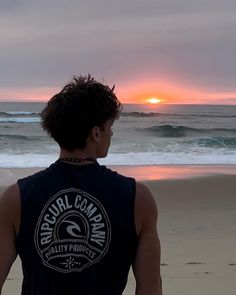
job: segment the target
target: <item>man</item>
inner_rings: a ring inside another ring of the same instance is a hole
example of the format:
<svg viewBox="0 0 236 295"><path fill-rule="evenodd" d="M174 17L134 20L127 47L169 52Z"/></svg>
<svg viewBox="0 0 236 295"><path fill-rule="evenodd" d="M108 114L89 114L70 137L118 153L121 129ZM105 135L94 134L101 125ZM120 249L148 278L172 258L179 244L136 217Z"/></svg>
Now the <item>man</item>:
<svg viewBox="0 0 236 295"><path fill-rule="evenodd" d="M42 126L60 146L60 155L58 160L45 170L20 180L5 191L0 198L0 291L17 254L21 257L23 272L22 295L65 295L69 294L94 295L121 295L126 285L129 270L132 265L136 281L136 295L162 295L160 272L160 244L157 232L157 208L152 195L147 187L131 178L122 176L97 163L97 158L106 157L110 144L113 122L120 114L122 106L111 88L96 81L89 75L84 77L76 77L49 101L42 113Z"/></svg>

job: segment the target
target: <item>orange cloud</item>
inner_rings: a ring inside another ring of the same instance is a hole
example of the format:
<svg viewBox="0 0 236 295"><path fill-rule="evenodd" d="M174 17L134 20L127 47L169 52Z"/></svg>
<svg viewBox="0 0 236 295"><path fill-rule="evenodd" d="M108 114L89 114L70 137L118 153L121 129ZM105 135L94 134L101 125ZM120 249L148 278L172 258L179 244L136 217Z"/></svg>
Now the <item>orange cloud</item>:
<svg viewBox="0 0 236 295"><path fill-rule="evenodd" d="M146 104L148 99L155 97L159 99L160 103L177 104L236 104L236 92L211 92L204 90L196 89L173 83L162 80L157 81L151 80L146 80L138 81L139 80L125 83L117 83L116 86L115 91L119 99L124 103L142 103ZM0 88L0 101L46 101L61 89L60 87L37 87L32 88Z"/></svg>
<svg viewBox="0 0 236 295"><path fill-rule="evenodd" d="M131 83L123 84L118 85L117 90L117 94L120 99L123 103L147 103L148 98L155 97L159 99L160 103L177 104L236 104L236 92L224 92L214 93L204 90L187 87L164 81L152 82L154 81L139 81Z"/></svg>
<svg viewBox="0 0 236 295"><path fill-rule="evenodd" d="M33 88L19 88L21 89L13 88L9 88L11 89L5 88L1 88L0 91L0 101L46 101L54 95L54 94L59 90L53 87L41 87L35 88L37 87Z"/></svg>

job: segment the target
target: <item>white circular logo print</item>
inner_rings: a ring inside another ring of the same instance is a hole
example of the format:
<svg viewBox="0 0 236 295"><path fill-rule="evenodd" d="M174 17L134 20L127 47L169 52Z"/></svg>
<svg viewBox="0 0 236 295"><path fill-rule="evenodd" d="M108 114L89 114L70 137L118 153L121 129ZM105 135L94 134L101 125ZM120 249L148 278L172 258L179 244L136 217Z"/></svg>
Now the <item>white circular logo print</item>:
<svg viewBox="0 0 236 295"><path fill-rule="evenodd" d="M36 248L44 264L49 267L60 272L66 273L76 271L81 271L85 268L99 261L104 256L108 249L111 237L111 228L109 219L105 210L101 204L94 197L79 189L70 188L59 192L49 200L42 211L37 223L34 237Z"/></svg>

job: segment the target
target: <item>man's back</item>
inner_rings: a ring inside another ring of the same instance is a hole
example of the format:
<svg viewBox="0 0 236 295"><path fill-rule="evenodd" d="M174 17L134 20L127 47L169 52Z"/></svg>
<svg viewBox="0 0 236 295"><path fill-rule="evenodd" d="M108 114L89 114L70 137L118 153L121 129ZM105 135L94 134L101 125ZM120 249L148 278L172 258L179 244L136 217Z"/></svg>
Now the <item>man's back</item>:
<svg viewBox="0 0 236 295"><path fill-rule="evenodd" d="M97 164L78 166L60 162L53 165L44 171L17 182L21 193L21 223L17 243L17 248L23 263L24 278L23 294L28 294L26 290L30 289L30 294L67 294L69 285L70 294L76 293L87 294L121 294L125 286L129 269L134 259L137 243L134 215L135 189L135 180L123 177Z"/></svg>

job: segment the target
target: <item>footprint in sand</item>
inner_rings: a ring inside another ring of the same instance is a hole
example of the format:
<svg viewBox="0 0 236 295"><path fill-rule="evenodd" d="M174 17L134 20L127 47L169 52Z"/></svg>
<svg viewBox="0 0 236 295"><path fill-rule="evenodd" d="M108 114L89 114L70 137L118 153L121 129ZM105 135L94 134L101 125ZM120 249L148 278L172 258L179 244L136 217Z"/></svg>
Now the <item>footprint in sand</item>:
<svg viewBox="0 0 236 295"><path fill-rule="evenodd" d="M203 273L205 274L212 274L212 272L210 272L206 271L206 272Z"/></svg>
<svg viewBox="0 0 236 295"><path fill-rule="evenodd" d="M206 264L202 262L198 262L192 261L194 262L187 262L186 265L199 265Z"/></svg>
<svg viewBox="0 0 236 295"><path fill-rule="evenodd" d="M202 274L212 274L212 272L211 272L205 271L207 272L194 272L193 274L201 275Z"/></svg>

